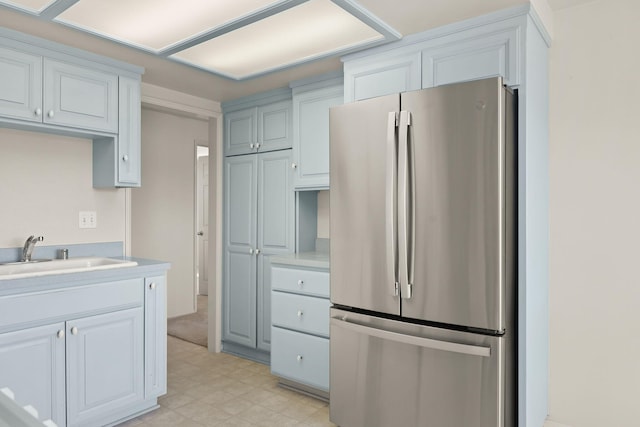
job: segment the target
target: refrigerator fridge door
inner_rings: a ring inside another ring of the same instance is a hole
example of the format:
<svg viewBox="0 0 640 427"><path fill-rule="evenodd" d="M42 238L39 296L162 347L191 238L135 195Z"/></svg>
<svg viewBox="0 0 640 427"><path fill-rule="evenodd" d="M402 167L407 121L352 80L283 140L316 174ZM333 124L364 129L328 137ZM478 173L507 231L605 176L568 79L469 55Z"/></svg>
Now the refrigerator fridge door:
<svg viewBox="0 0 640 427"><path fill-rule="evenodd" d="M498 331L505 331L506 266L515 259L506 251L506 239L513 239L513 233L507 230L507 215L513 215L506 203L513 190L513 161L507 161L505 127L505 97L510 96L503 87L500 77L404 93L400 96L402 115L408 115L409 126L399 128L400 152L408 152L408 166L400 169L400 182L408 175L408 189L397 191L409 194L406 205L399 200L399 212L406 211L408 227L406 264L401 258L400 275L407 271L409 285L401 284L403 317ZM407 162L402 153L398 163Z"/></svg>
<svg viewBox="0 0 640 427"><path fill-rule="evenodd" d="M514 400L505 396L513 396L512 384L507 382L507 369L514 369L514 364L506 357L510 342L506 336L496 337L429 327L331 309L331 323L330 418L336 425L352 427L421 426L454 427L514 427Z"/></svg>
<svg viewBox="0 0 640 427"><path fill-rule="evenodd" d="M331 279L331 301L335 304L398 315L400 311L399 297L396 288L396 273L397 255L395 210L397 142L396 137L396 120L400 98L397 94L335 107L330 110L330 172L331 176L330 213L331 238L330 245Z"/></svg>

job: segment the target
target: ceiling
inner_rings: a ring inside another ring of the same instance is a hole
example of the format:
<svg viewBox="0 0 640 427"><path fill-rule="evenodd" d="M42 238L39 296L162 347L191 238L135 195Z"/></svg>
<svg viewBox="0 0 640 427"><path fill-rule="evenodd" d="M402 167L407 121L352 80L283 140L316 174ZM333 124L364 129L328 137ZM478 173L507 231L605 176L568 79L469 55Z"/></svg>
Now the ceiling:
<svg viewBox="0 0 640 427"><path fill-rule="evenodd" d="M139 8L161 4L162 0L58 0L59 10L45 9L52 0L0 0L0 26L9 28L145 67L144 82L218 101L224 101L266 90L285 86L291 81L342 68L339 57L345 53L454 22L506 8L529 3L529 0L330 0L229 0L228 7L221 9L219 21L199 20L190 28L159 32L154 40L149 39L147 31L113 35L113 28L121 30ZM168 4L189 5L197 11L195 18L204 15L208 5L221 2L208 0L164 0ZM141 13L142 23L134 20L129 26L164 27L158 24L160 11L154 10L153 14ZM554 10L594 0L547 0ZM216 56L236 59L240 65L234 69L223 64L205 61ZM17 1L32 3L31 11L1 4ZM355 22L357 28L351 32L341 30L338 25L342 21ZM342 16L320 17L323 9L338 9ZM117 25L109 30L108 19L94 19L112 14ZM213 55L206 44L218 49L228 48L224 55ZM282 28L298 30L274 38L273 34ZM169 12L169 16L179 16L178 22L187 19L178 13L187 13L176 9ZM356 35L356 37L337 37L336 33ZM288 39L295 39L297 44L285 45ZM111 38L106 38L98 33L109 33ZM288 16L293 10L301 13ZM115 9L104 5L118 5ZM283 45L280 50L271 48Z"/></svg>

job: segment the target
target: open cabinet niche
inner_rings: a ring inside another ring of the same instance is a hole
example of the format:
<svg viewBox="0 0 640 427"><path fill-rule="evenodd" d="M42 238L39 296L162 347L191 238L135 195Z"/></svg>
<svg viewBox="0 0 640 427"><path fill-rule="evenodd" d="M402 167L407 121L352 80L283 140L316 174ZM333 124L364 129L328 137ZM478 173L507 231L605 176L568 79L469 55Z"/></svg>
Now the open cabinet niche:
<svg viewBox="0 0 640 427"><path fill-rule="evenodd" d="M322 190L320 191L297 191L296 196L296 252L310 252L315 251L328 252L329 242L329 190Z"/></svg>

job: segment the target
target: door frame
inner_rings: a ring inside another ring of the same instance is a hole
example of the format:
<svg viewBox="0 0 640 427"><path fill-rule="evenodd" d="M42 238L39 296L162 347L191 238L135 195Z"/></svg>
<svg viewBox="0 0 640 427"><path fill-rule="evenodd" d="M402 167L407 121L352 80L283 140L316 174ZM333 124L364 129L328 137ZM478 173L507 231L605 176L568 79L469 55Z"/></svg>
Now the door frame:
<svg viewBox="0 0 640 427"><path fill-rule="evenodd" d="M199 192L198 183L199 181L198 146L201 146L209 148L209 141L200 139L195 139L194 142L194 235L193 233L194 242L194 305L196 312L197 310L197 297L200 293L199 268L199 260L200 256L199 251L199 237L197 233L201 231L199 225L199 214L198 210L199 204ZM209 292L209 288L207 288L207 296ZM209 263L208 259L204 262Z"/></svg>
<svg viewBox="0 0 640 427"><path fill-rule="evenodd" d="M222 321L221 316L222 272L222 194L223 172L223 116L221 107L219 102L183 93L142 82L141 87L141 102L145 107L203 120L208 120L209 126L208 138L209 154L209 185L210 189L209 208L210 237L209 242L209 266L214 268L214 275L210 277L208 305L209 313L216 313L209 316L208 333L208 351L213 352L221 352ZM125 193L126 204L125 211L125 231L123 236L125 255L131 255L131 190L126 188Z"/></svg>

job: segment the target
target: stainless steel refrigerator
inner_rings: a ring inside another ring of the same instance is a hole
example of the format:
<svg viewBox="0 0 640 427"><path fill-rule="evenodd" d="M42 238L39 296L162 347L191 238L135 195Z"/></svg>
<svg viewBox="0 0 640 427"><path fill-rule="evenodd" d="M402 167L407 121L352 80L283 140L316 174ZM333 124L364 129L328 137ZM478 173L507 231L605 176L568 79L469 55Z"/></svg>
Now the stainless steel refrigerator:
<svg viewBox="0 0 640 427"><path fill-rule="evenodd" d="M368 99L330 109L330 224L331 300L330 361L330 420L342 427L512 427L516 424L515 283L516 272L515 95L504 87L500 77Z"/></svg>

